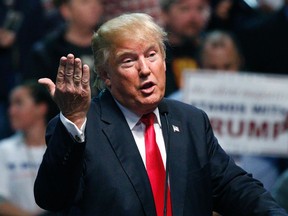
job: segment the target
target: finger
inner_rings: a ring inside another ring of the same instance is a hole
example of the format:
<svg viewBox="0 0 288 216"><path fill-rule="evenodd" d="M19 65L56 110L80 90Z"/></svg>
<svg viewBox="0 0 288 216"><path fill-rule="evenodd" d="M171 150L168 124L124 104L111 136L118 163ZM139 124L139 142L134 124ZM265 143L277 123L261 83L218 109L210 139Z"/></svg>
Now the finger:
<svg viewBox="0 0 288 216"><path fill-rule="evenodd" d="M80 59L78 58L76 58L75 61L75 69L73 77L74 83L77 86L79 86L81 82L82 76L82 64Z"/></svg>
<svg viewBox="0 0 288 216"><path fill-rule="evenodd" d="M67 62L67 58L63 56L60 59L59 64L56 80L56 85L62 85L64 83L65 73L66 64Z"/></svg>
<svg viewBox="0 0 288 216"><path fill-rule="evenodd" d="M48 89L48 90L52 97L54 97L55 93L55 89L56 87L54 83L53 83L51 79L46 78L42 78L38 80L38 84L39 83L46 86Z"/></svg>
<svg viewBox="0 0 288 216"><path fill-rule="evenodd" d="M74 69L74 55L72 54L68 54L67 57L67 61L65 71L65 78L64 78L66 83L71 85L73 85L73 81Z"/></svg>
<svg viewBox="0 0 288 216"><path fill-rule="evenodd" d="M86 63L84 66L83 64L83 68L82 81L82 85L83 89L88 90L89 90L90 86L90 70L88 65Z"/></svg>

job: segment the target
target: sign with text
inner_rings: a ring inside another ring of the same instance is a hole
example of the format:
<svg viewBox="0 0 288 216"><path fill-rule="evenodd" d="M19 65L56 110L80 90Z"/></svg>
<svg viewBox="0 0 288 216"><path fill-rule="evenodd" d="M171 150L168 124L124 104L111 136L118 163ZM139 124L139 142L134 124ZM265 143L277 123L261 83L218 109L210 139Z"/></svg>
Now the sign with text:
<svg viewBox="0 0 288 216"><path fill-rule="evenodd" d="M284 76L279 77L247 73L231 73L200 71L191 73L188 70L184 75L183 101L202 109L208 114L213 130L220 144L226 152L237 154L257 154L275 156L288 156L288 130L286 118L288 113L288 77Z"/></svg>

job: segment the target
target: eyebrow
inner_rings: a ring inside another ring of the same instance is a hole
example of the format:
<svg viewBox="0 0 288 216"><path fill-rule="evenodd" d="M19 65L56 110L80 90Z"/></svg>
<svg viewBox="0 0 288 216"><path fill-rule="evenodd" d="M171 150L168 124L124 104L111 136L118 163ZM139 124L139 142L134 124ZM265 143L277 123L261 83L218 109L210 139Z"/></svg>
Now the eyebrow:
<svg viewBox="0 0 288 216"><path fill-rule="evenodd" d="M115 58L116 60L123 57L130 55L137 55L137 54L134 50L130 50L124 49L126 50L122 50L116 53Z"/></svg>
<svg viewBox="0 0 288 216"><path fill-rule="evenodd" d="M116 53L115 58L116 59L118 59L124 56L129 55L137 55L137 52L133 51L135 50L125 49L124 47L124 49ZM155 44L153 44L147 48L145 48L144 53L148 52L153 49L156 49L157 47L157 45ZM160 50L159 48L156 50Z"/></svg>

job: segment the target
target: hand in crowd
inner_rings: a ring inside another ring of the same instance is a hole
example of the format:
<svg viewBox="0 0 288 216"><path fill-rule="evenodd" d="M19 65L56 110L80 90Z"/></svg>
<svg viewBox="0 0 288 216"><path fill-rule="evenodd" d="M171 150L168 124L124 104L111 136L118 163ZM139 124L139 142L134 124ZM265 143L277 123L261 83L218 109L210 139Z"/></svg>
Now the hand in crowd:
<svg viewBox="0 0 288 216"><path fill-rule="evenodd" d="M6 29L0 28L0 47L3 48L8 48L12 46L15 40L15 38L16 36L14 32Z"/></svg>
<svg viewBox="0 0 288 216"><path fill-rule="evenodd" d="M47 78L43 78L39 79L39 83L43 84L47 86L51 95L58 106L63 115L71 121L76 124L77 127L80 128L84 122L88 111L91 100L91 92L89 83L90 77L90 70L88 65L82 65L81 59L75 58L73 54L68 54L67 57L61 57L57 74L56 83L54 84L52 80Z"/></svg>

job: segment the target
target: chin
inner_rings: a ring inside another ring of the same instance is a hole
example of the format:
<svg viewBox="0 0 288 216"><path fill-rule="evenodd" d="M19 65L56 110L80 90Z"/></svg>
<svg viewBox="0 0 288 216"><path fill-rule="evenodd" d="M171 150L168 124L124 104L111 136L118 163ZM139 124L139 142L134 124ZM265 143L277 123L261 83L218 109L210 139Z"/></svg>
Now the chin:
<svg viewBox="0 0 288 216"><path fill-rule="evenodd" d="M163 96L159 95L156 96L152 98L151 97L150 104L154 106L158 106L159 102L162 100Z"/></svg>

